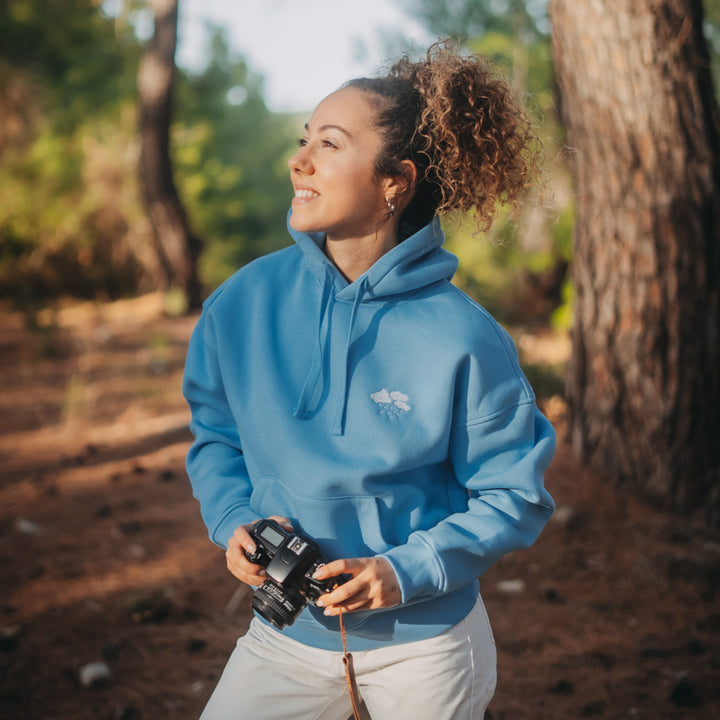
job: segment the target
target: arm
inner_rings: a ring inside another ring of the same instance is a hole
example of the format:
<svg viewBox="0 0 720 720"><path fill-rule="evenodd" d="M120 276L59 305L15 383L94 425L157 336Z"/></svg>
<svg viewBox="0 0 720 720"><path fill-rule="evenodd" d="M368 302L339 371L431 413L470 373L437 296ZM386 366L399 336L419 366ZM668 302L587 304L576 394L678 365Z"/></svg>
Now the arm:
<svg viewBox="0 0 720 720"><path fill-rule="evenodd" d="M259 519L249 506L252 488L236 424L226 396L217 354L216 335L208 303L200 318L192 336L188 350L182 391L190 407L192 416L190 428L195 438L187 454L186 465L194 495L200 504L202 516L212 541L226 549L235 529Z"/></svg>
<svg viewBox="0 0 720 720"><path fill-rule="evenodd" d="M338 572L350 572L356 581L367 578L364 588L358 581L345 590L341 587L325 598L326 602L354 604L368 594L363 610L423 600L456 590L474 581L504 554L529 546L535 541L554 510L553 500L544 487L543 477L555 451L555 434L551 424L537 409L533 393L519 366L517 352L508 334L482 310L485 320L475 338L475 350L460 360L455 377L453 419L449 437L448 458L451 469L447 482L458 482L467 492L467 504L432 527L411 533L405 544L394 547L374 559L386 565L371 564L361 558L362 570L355 570L332 563L322 569L326 577ZM355 590L356 598L348 594Z"/></svg>
<svg viewBox="0 0 720 720"><path fill-rule="evenodd" d="M432 597L462 587L481 575L497 560L506 553L529 546L535 541L554 509L554 502L543 486L543 475L552 457L555 446L555 435L551 425L530 401L517 405L495 415L454 429L451 438L451 460L457 480L469 491L467 511L452 514L431 529L411 534L406 544L391 549L382 555L390 562L399 580L403 602Z"/></svg>
<svg viewBox="0 0 720 720"><path fill-rule="evenodd" d="M458 480L469 490L468 511L453 514L429 530L412 533L407 542L373 558L345 559L328 563L315 574L318 579L326 579L345 573L352 576L349 581L320 599L318 605L326 607L325 615L337 615L340 608L347 612L385 608L446 593L472 582L505 553L532 545L554 509L554 502L543 486L543 473L554 453L555 435L551 425L536 408L534 402L527 402L486 420L453 429L451 457Z"/></svg>

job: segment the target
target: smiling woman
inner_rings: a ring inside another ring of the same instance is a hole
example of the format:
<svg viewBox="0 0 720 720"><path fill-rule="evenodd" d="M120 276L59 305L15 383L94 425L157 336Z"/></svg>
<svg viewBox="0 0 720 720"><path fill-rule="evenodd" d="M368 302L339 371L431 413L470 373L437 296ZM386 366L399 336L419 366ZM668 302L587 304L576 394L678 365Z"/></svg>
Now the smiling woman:
<svg viewBox="0 0 720 720"><path fill-rule="evenodd" d="M347 641L363 703L373 718L482 718L495 686L495 647L476 579L503 554L533 543L554 507L542 480L554 450L554 429L539 412L509 336L487 313L450 283L458 261L444 250L438 212L474 209L480 225L490 224L497 200L521 197L533 162L531 125L504 82L495 79L487 63L439 44L418 64L402 59L385 78L355 80L323 100L309 119L289 167L295 192L287 226L296 245L246 265L207 300L188 350L184 391L192 411L193 442L186 465L212 540L225 549L228 569L241 581L257 587L256 619L238 644L202 716L206 720L230 720L241 715L263 719L294 717L344 720L358 710L346 690L340 650ZM275 560L264 563L255 524L272 517L277 536L291 538ZM316 548L316 563L291 572L307 548ZM294 610L288 623L276 620L288 605Z"/></svg>
<svg viewBox="0 0 720 720"><path fill-rule="evenodd" d="M374 128L374 111L366 95L359 90L348 88L332 94L319 105L299 142L300 149L289 161L295 196L292 202L291 227L300 232L326 232L326 252L347 279L354 280L397 243L397 222L393 221L390 198L405 198L409 189L408 181L396 177L378 178L373 163L381 148L381 138Z"/></svg>

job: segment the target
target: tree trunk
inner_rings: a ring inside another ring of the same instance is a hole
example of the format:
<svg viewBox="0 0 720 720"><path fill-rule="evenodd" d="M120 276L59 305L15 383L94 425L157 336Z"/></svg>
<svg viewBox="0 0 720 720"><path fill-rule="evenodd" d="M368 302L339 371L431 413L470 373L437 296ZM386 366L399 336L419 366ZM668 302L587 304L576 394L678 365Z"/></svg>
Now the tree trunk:
<svg viewBox="0 0 720 720"><path fill-rule="evenodd" d="M160 283L165 290L175 286L183 291L190 307L198 307L202 300L202 291L198 276L197 263L200 251L200 242L190 229L188 220L174 184L170 154L170 127L172 118L174 81L176 72L175 53L177 38L178 0L147 0L153 11L155 28L153 37L143 58L139 73L141 151L139 163L140 185L144 203L152 226L154 243L161 273Z"/></svg>
<svg viewBox="0 0 720 720"><path fill-rule="evenodd" d="M702 24L702 0L550 0L554 53L563 110L577 183L577 219L573 268L576 297L572 354L567 376L571 439L577 454L614 480L636 488L670 508L689 511L704 506L713 524L720 521L720 127Z"/></svg>

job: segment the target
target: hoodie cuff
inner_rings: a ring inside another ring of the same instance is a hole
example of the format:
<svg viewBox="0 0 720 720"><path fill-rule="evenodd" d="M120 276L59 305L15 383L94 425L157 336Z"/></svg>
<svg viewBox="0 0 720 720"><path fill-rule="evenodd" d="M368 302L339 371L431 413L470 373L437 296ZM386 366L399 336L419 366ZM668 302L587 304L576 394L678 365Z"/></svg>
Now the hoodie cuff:
<svg viewBox="0 0 720 720"><path fill-rule="evenodd" d="M216 544L227 551L229 540L233 535L237 527L262 519L258 515L245 506L229 512L215 528L211 536L211 540Z"/></svg>
<svg viewBox="0 0 720 720"><path fill-rule="evenodd" d="M421 537L410 539L407 544L396 547L380 555L390 563L394 570L400 587L403 604L422 598L434 597L440 593L444 584L442 568L434 551Z"/></svg>

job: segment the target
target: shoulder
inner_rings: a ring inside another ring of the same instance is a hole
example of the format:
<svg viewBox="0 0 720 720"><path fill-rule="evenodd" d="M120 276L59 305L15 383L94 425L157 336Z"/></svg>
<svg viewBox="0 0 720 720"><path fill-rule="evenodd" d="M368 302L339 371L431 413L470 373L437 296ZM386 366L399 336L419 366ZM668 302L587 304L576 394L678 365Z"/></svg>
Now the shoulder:
<svg viewBox="0 0 720 720"><path fill-rule="evenodd" d="M425 297L433 307L433 313L438 315L444 337L449 340L456 339L463 347L472 352L481 351L484 355L491 349L508 356L513 362L517 362L517 353L513 340L505 328L493 317L489 311L449 281L437 284L426 293Z"/></svg>
<svg viewBox="0 0 720 720"><path fill-rule="evenodd" d="M464 407L455 421L463 424L492 416L509 408L534 401L534 394L521 368L515 343L506 329L481 305L449 282L440 292L446 304L444 315L446 319L442 332L443 343L451 346L457 361L457 380L463 388L458 396L460 405Z"/></svg>

